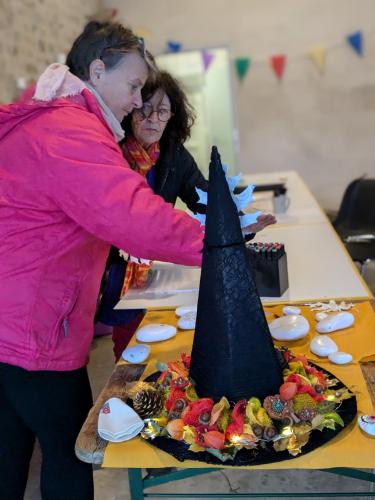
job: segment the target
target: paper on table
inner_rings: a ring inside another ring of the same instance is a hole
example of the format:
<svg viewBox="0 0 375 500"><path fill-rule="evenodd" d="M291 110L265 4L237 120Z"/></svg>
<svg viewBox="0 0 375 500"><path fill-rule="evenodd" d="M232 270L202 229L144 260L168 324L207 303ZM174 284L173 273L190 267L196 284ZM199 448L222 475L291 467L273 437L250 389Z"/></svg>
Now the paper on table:
<svg viewBox="0 0 375 500"><path fill-rule="evenodd" d="M151 278L147 286L141 289L130 289L125 296L127 300L136 299L149 298L166 295L182 293L190 293L198 291L200 278L200 268L195 268L173 264L160 262L154 262L151 272Z"/></svg>

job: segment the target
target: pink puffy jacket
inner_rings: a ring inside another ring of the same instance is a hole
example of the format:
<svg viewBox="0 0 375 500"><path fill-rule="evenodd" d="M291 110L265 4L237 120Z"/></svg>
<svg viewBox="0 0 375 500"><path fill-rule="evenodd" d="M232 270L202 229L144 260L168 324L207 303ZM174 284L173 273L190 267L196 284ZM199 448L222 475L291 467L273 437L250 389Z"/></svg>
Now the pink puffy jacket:
<svg viewBox="0 0 375 500"><path fill-rule="evenodd" d="M86 365L93 331L93 319L98 291L110 244L139 257L190 265L200 265L203 234L199 223L154 195L142 177L129 168L104 119L95 99L88 90L84 90L81 95L41 103L0 106L0 361L32 370L72 370Z"/></svg>

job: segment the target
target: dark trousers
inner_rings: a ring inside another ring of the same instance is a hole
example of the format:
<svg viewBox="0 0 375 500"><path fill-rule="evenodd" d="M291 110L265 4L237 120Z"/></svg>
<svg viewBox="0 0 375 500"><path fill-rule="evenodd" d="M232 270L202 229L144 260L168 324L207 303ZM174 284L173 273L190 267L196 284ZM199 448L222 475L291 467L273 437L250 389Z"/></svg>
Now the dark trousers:
<svg viewBox="0 0 375 500"><path fill-rule="evenodd" d="M35 438L39 441L42 450L41 491L43 500L93 500L93 486L92 465L81 462L75 455L74 446L80 429L92 405L92 396L86 368L66 372L44 371L27 371L18 367L0 363L0 500L19 500L23 498L27 480L30 459L32 455Z"/></svg>

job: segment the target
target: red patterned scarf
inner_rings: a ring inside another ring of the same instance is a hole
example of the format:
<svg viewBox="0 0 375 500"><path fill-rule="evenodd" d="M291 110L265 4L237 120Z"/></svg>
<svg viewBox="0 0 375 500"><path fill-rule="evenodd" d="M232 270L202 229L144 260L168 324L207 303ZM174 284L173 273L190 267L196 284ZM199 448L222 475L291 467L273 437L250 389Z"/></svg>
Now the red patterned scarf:
<svg viewBox="0 0 375 500"><path fill-rule="evenodd" d="M125 140L122 146L123 155L130 165L131 168L144 176L146 176L148 172L151 168L156 162L159 156L160 152L159 142L151 144L147 150L141 145L139 143L132 135L128 135Z"/></svg>
<svg viewBox="0 0 375 500"><path fill-rule="evenodd" d="M132 135L128 135L123 143L122 148L123 154L132 169L138 172L145 177L149 171L156 162L160 153L159 142L154 143L146 150ZM121 295L122 296L128 291L130 287L141 288L147 283L148 276L151 266L151 264L138 263L128 260Z"/></svg>

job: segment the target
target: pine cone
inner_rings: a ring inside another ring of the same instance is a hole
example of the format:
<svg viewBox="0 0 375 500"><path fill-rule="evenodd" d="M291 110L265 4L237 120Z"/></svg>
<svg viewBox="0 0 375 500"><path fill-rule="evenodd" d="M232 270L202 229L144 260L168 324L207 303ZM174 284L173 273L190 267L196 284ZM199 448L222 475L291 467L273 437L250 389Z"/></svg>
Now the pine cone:
<svg viewBox="0 0 375 500"><path fill-rule="evenodd" d="M158 390L154 388L147 388L136 393L133 399L133 407L134 409L142 419L151 417L156 416L160 414L163 408L163 397L162 393Z"/></svg>

